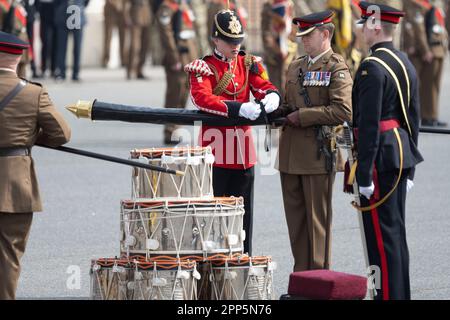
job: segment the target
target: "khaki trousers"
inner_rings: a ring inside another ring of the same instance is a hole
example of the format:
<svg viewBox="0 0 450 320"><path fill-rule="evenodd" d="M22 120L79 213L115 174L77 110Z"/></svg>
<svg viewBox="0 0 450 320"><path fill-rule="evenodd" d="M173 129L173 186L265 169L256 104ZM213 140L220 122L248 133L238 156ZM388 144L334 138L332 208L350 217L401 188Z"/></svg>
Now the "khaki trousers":
<svg viewBox="0 0 450 320"><path fill-rule="evenodd" d="M33 213L0 213L0 300L14 300L21 269L20 264L20 260L24 254L32 223Z"/></svg>
<svg viewBox="0 0 450 320"><path fill-rule="evenodd" d="M184 109L186 105L189 95L188 77L184 71L175 71L171 70L169 66L165 66L166 80L166 89L165 104L165 108L175 108ZM165 139L169 141L172 134L178 127L177 125L167 124L164 130Z"/></svg>
<svg viewBox="0 0 450 320"><path fill-rule="evenodd" d="M292 252L294 259L294 272L301 271L319 269L329 269L330 265L331 251L331 226L332 212L331 208L332 190L332 186L334 182L335 174L331 174L331 182L329 175L297 175L280 173L285 213L287 222Z"/></svg>
<svg viewBox="0 0 450 320"><path fill-rule="evenodd" d="M130 46L128 54L127 75L129 77L131 77L133 73L137 76L143 75L143 69L149 49L150 40L151 32L151 24L144 26L136 25L131 27L130 31L131 35L130 40Z"/></svg>
<svg viewBox="0 0 450 320"><path fill-rule="evenodd" d="M125 25L124 13L113 6L109 5L105 5L104 12L104 43L103 60L102 62L104 66L107 66L110 58L110 48L113 29L117 27L119 35L120 55L121 62L122 66L126 65L128 61L127 55L126 38L126 33L127 29Z"/></svg>
<svg viewBox="0 0 450 320"><path fill-rule="evenodd" d="M414 65L417 71L417 75L420 82L420 92L421 114L422 120L438 120L439 116L439 97L440 93L444 59L442 58L436 58L429 64L425 62L419 57L412 57L411 61Z"/></svg>

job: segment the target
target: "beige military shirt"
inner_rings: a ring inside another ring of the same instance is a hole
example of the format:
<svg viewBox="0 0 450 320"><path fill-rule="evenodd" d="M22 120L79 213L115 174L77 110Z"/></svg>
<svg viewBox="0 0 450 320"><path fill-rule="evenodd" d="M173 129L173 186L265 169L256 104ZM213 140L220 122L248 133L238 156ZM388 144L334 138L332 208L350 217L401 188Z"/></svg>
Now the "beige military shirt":
<svg viewBox="0 0 450 320"><path fill-rule="evenodd" d="M326 162L323 155L318 156L319 145L316 136L315 126L336 126L352 120L352 88L353 82L348 68L342 57L330 50L308 67L309 56L299 58L290 64L287 74L286 92L283 104L279 109L286 115L297 110L299 111L300 127L292 127L286 125L282 128L279 147L278 168L283 173L303 175L326 174ZM308 108L301 92L304 87L307 91L311 104ZM337 167L340 171L343 166L343 158L337 158Z"/></svg>
<svg viewBox="0 0 450 320"><path fill-rule="evenodd" d="M71 132L68 125L51 101L46 90L38 84L28 83L24 88L0 113L0 148L21 147L31 147L35 144L41 144L56 147L69 141ZM41 211L42 207L33 159L29 156L18 156L8 157L0 156L0 212L15 213L23 213ZM0 69L0 101L19 83L20 79L14 72Z"/></svg>

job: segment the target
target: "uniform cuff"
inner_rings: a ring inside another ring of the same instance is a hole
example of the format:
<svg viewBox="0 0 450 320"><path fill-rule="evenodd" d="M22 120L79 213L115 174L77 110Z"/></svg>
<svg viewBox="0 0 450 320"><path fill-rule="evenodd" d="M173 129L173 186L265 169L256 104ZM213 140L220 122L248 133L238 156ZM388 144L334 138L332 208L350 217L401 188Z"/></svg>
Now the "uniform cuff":
<svg viewBox="0 0 450 320"><path fill-rule="evenodd" d="M228 113L228 117L231 118L238 118L239 116L240 109L242 104L241 102L231 101L225 101L223 102L227 105Z"/></svg>

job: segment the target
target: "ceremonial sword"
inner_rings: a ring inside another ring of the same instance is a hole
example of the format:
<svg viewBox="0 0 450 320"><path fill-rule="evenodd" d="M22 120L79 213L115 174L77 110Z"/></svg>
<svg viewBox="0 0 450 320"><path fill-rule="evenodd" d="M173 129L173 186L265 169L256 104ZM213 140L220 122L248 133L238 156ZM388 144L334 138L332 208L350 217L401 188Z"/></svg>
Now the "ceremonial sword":
<svg viewBox="0 0 450 320"><path fill-rule="evenodd" d="M347 152L348 154L349 169L350 171L355 161L353 154L353 136L351 128L346 121L343 126L343 143L338 146L348 151ZM363 213L359 210L357 211L358 217L359 227L360 231L365 260L366 268L366 272L368 272L370 265L368 255L367 245L364 227L363 220ZM355 196L355 201L358 206L360 206L360 202L359 187L355 177L353 181L353 193ZM369 295L372 300L375 292L376 295L376 290L374 287L373 290L369 290ZM344 185L348 182L344 181Z"/></svg>

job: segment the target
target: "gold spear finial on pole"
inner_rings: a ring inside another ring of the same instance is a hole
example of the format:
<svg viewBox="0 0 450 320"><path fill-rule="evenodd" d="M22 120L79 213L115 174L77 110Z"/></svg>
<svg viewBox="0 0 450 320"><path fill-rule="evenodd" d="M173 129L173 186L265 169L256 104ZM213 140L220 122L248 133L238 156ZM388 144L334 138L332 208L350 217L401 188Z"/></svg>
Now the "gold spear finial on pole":
<svg viewBox="0 0 450 320"><path fill-rule="evenodd" d="M80 100L75 104L73 104L66 107L66 109L72 113L78 118L86 118L91 119L91 115L92 111L93 101L86 101Z"/></svg>

